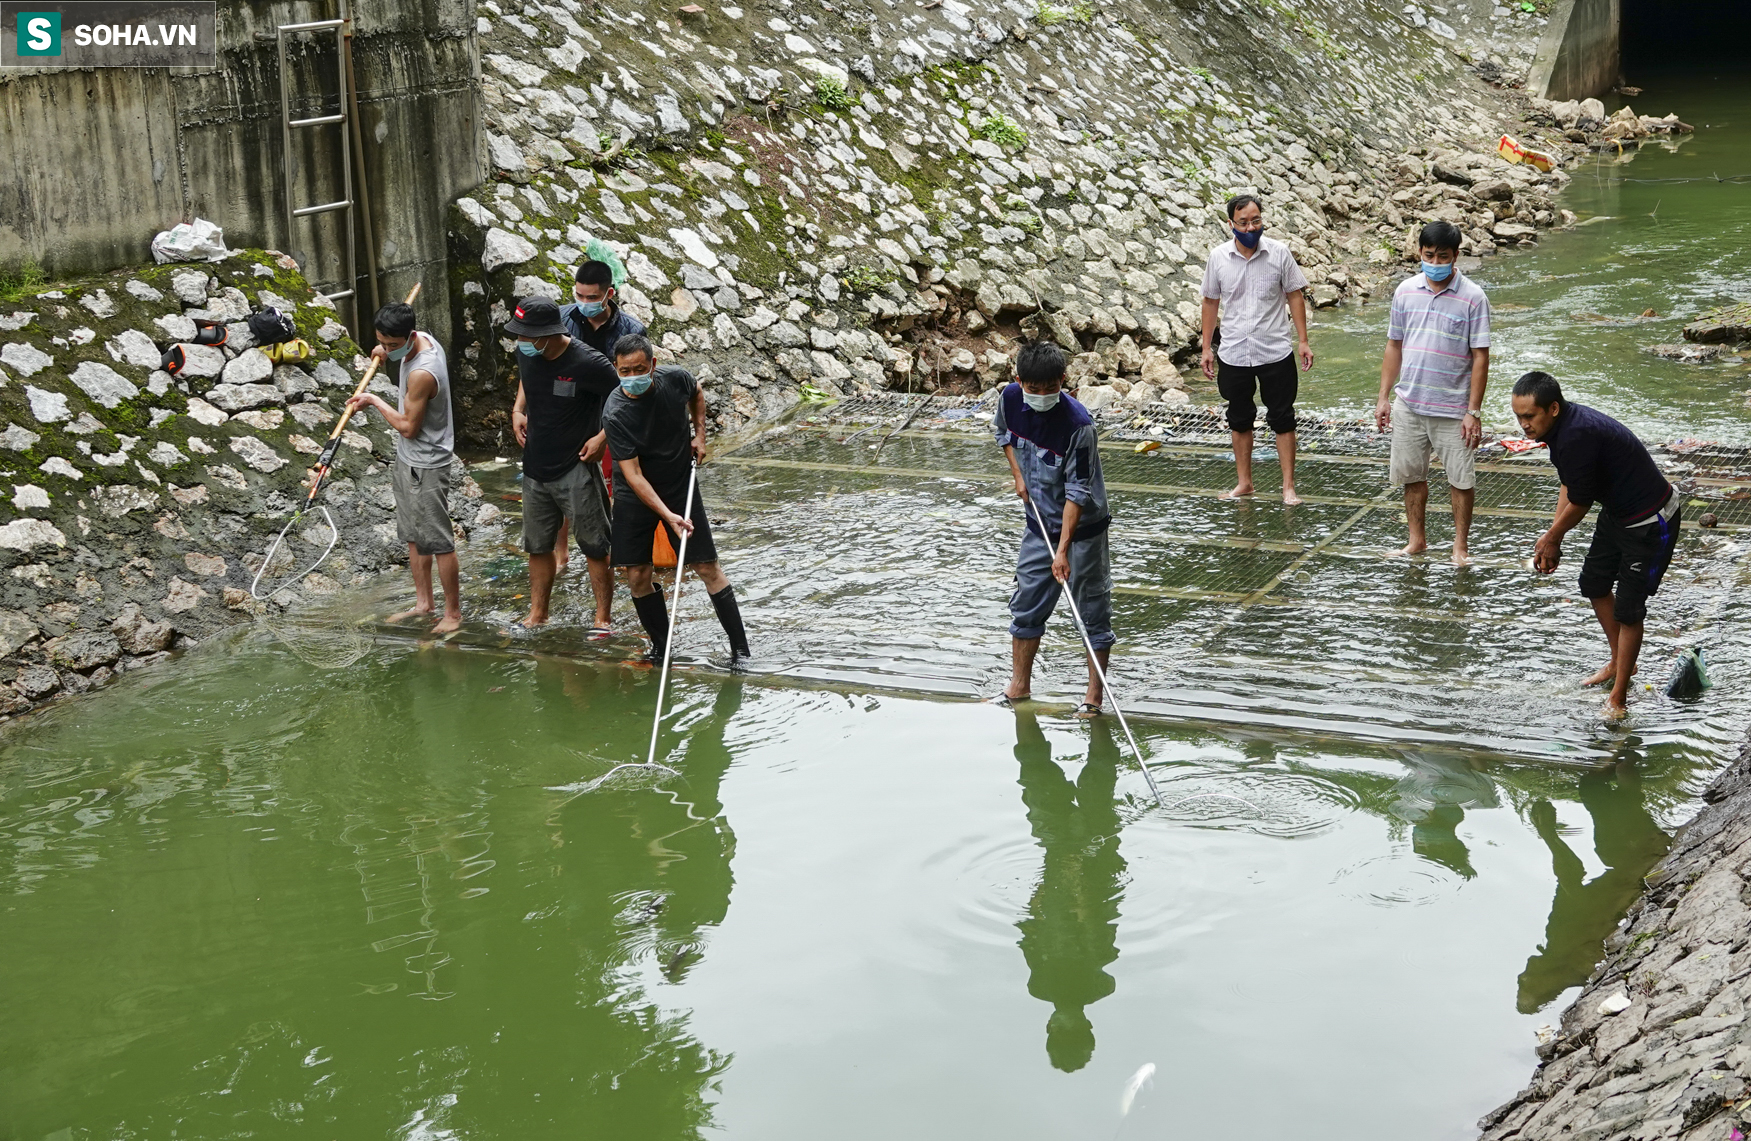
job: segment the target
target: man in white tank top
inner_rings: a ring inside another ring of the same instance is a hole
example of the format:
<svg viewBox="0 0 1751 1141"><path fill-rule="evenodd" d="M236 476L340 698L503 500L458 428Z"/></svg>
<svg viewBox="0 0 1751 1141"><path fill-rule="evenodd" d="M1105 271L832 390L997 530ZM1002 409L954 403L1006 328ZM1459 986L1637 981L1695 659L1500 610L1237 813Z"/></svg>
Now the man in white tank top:
<svg viewBox="0 0 1751 1141"><path fill-rule="evenodd" d="M461 622L459 571L447 499L454 460L454 431L446 357L434 336L417 330L415 310L405 303L392 303L379 310L373 322L378 343L372 354L376 360L400 365L398 408L392 408L378 395L367 393L349 402L356 408L374 407L399 434L392 481L399 538L406 542L416 590L415 606L388 618L392 622L436 615L432 576L434 562L445 593L445 610L432 632L443 635L459 629Z"/></svg>

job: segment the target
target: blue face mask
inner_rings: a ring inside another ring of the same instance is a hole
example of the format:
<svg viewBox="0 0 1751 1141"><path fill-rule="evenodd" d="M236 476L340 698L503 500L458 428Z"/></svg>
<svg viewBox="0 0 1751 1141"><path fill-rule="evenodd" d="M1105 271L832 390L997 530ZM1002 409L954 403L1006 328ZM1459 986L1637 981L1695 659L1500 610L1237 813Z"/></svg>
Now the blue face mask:
<svg viewBox="0 0 1751 1141"><path fill-rule="evenodd" d="M541 355L541 351L533 341L518 341L518 350L525 355L533 357Z"/></svg>
<svg viewBox="0 0 1751 1141"><path fill-rule="evenodd" d="M1433 282L1444 282L1454 273L1454 264L1436 264L1424 260L1422 264L1423 273Z"/></svg>
<svg viewBox="0 0 1751 1141"><path fill-rule="evenodd" d="M393 362L399 362L406 358L414 346L411 337L400 348L393 350L386 350L387 359Z"/></svg>
<svg viewBox="0 0 1751 1141"><path fill-rule="evenodd" d="M1244 247L1250 249L1256 249L1261 241L1262 231L1244 231L1234 228L1233 233L1236 240Z"/></svg>
<svg viewBox="0 0 1751 1141"><path fill-rule="evenodd" d="M623 375L619 377L620 387L630 396L639 396L645 393L652 385L654 378L654 371L641 374L633 375Z"/></svg>
<svg viewBox="0 0 1751 1141"><path fill-rule="evenodd" d="M593 302L581 300L577 302L578 311L587 318L592 318L602 315L608 307L605 301L597 301Z"/></svg>

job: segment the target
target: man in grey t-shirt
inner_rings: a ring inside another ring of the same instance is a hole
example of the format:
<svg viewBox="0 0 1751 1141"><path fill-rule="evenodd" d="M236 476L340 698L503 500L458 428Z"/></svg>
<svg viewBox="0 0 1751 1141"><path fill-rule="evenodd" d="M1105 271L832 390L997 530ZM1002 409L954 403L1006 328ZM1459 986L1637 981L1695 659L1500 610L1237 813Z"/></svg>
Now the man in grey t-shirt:
<svg viewBox="0 0 1751 1141"><path fill-rule="evenodd" d="M417 330L415 309L405 303L392 303L380 309L373 320L378 344L371 355L378 361L400 365L398 408L392 408L381 397L368 392L348 402L356 409L375 408L399 435L392 480L399 537L406 542L416 590L415 606L390 617L391 622L435 614L432 573L435 562L445 595L445 611L432 632L443 635L459 629L461 622L459 570L448 506L448 491L454 459L454 430L445 352L433 336Z"/></svg>

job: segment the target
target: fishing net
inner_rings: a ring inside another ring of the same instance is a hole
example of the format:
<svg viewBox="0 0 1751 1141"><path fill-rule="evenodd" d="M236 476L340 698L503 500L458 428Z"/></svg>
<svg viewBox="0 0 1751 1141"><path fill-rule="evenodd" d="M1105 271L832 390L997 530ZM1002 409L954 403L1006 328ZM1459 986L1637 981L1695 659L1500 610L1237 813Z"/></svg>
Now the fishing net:
<svg viewBox="0 0 1751 1141"><path fill-rule="evenodd" d="M316 571L338 544L340 536L338 528L326 507L319 507L313 512L301 512L291 517L260 559L246 558L246 564L254 565L255 575L250 588L252 597L258 601L277 599L283 603L290 590Z"/></svg>
<svg viewBox="0 0 1751 1141"><path fill-rule="evenodd" d="M654 788L671 778L680 775L678 771L658 763L624 763L616 766L605 773L592 779L563 786L551 786L551 791L581 794L603 791L631 791Z"/></svg>
<svg viewBox="0 0 1751 1141"><path fill-rule="evenodd" d="M318 669L337 670L352 666L368 654L373 640L362 630L359 620L326 607L305 607L276 613L265 613L258 617L258 625L279 641L300 660Z"/></svg>

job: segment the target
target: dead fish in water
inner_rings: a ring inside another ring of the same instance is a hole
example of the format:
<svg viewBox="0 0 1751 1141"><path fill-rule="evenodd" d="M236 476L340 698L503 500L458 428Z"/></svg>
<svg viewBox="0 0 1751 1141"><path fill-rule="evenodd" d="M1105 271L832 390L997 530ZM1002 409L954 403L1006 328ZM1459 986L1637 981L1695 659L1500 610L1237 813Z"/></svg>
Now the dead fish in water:
<svg viewBox="0 0 1751 1141"><path fill-rule="evenodd" d="M1127 1082L1120 1099L1120 1117L1128 1115L1138 1094L1151 1083L1156 1072L1156 1065L1151 1062L1142 1065Z"/></svg>
<svg viewBox="0 0 1751 1141"><path fill-rule="evenodd" d="M1694 700L1713 684L1707 668L1705 656L1701 649L1686 648L1679 654L1666 688L1666 695L1676 700Z"/></svg>

